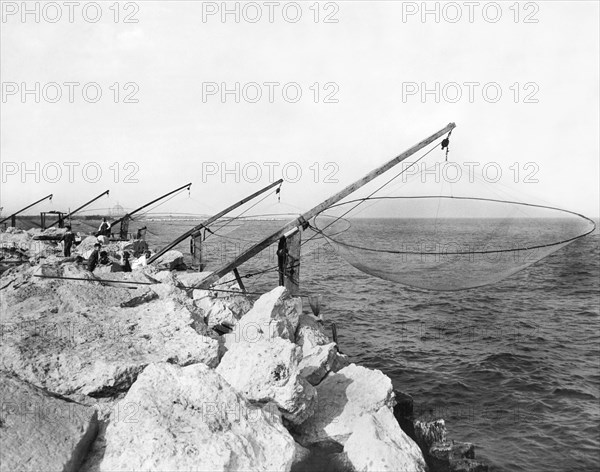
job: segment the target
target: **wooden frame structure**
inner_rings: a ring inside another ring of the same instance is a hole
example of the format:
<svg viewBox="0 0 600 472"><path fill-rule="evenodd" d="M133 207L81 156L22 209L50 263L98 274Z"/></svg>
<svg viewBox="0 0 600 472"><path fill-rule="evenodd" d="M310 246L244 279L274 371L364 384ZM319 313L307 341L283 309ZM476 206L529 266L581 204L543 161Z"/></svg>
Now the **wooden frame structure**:
<svg viewBox="0 0 600 472"><path fill-rule="evenodd" d="M300 232L308 226L308 221L322 212L351 194L428 145L450 132L456 127L455 123L449 123L448 125L369 173L295 219L289 222L277 231L248 249L233 260L223 265L200 282L196 288L207 289L227 273L231 272L242 264L258 254L265 249L287 235L296 230ZM299 287L299 251L298 258L297 274L294 279L287 282L296 292ZM299 245L299 242L294 242L294 245Z"/></svg>

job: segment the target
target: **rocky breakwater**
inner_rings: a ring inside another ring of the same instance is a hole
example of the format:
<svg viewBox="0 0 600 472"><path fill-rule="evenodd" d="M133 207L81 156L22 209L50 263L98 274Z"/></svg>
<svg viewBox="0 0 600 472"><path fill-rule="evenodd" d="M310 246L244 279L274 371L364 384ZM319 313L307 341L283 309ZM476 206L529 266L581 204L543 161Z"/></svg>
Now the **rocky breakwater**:
<svg viewBox="0 0 600 472"><path fill-rule="evenodd" d="M0 318L2 325L2 406L0 470L7 470L53 470L112 471L261 470L265 471L350 470L426 471L427 467L419 446L399 426L394 417L395 396L390 379L381 372L351 364L324 333L322 325L313 315L303 312L301 299L290 296L286 289L279 286L252 303L243 293L216 296L216 292L193 290L202 274L171 273L147 267L128 273L104 273L102 284L73 262L11 269L1 277ZM226 319L232 331L222 336L208 326ZM52 412L77 411L56 428ZM53 405L45 415L21 418L47 402ZM76 277L90 280L37 279L40 274ZM35 428L37 433L30 443L18 440ZM8 401L21 407L4 408Z"/></svg>

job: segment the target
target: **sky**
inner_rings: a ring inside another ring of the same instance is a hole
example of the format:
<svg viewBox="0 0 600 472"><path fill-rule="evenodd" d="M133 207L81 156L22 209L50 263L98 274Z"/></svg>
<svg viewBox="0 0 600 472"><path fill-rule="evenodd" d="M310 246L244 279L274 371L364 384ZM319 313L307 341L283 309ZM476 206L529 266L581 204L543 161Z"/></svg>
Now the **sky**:
<svg viewBox="0 0 600 472"><path fill-rule="evenodd" d="M430 173L418 175L414 166L384 190L391 195L436 195L501 196L511 200L555 206L597 218L600 213L599 174L599 3L591 1L489 2L398 2L383 1L305 2L207 2L146 0L134 2L82 2L75 8L61 2L25 2L29 12L23 15L22 3L2 1L0 77L2 84L0 119L1 205L5 216L52 192L55 198L28 211L71 210L107 190L111 192L88 208L102 213L118 204L130 210L191 181L192 189L158 207L161 212L212 214L283 176L280 204L274 195L261 204L261 210L292 214L308 209L450 123L455 122L448 159L439 147L424 159ZM355 195L365 196L398 171L399 167Z"/></svg>

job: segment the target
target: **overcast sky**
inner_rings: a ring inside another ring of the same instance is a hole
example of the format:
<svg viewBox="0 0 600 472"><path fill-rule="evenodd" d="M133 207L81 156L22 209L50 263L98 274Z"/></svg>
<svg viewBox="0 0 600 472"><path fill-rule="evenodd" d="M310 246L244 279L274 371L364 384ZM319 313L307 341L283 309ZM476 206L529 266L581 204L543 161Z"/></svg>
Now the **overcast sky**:
<svg viewBox="0 0 600 472"><path fill-rule="evenodd" d="M117 10L110 1L91 6L84 1L70 13L67 4L27 3L32 12L22 17L21 2L3 2L1 30L1 204L4 216L52 192L55 201L39 205L30 212L72 209L109 188L112 193L92 206L97 210L118 204L130 209L188 182L193 182L191 194L167 202L160 211L213 213L287 173L280 204L269 208L284 213L307 209L452 121L456 123L449 160L455 164L451 173L428 176L426 185L395 186L395 194L445 194L458 166L464 176L452 185L452 194L502 195L515 200L547 204L599 217L599 2L523 2L516 9L513 3L428 2L431 12L423 17L420 2L381 2L277 3L227 3L234 12L221 17L222 2L146 1L122 3ZM427 158L431 166L445 158L438 149ZM220 95L223 84L232 91L239 82L239 94ZM479 184L469 182L470 168ZM94 103L98 87L103 95Z"/></svg>

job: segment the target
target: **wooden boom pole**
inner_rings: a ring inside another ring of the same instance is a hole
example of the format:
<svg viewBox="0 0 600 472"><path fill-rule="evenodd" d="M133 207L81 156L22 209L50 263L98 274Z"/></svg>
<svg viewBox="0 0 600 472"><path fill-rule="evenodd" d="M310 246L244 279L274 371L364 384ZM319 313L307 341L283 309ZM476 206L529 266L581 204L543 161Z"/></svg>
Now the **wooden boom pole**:
<svg viewBox="0 0 600 472"><path fill-rule="evenodd" d="M279 180L267 186L232 205L220 212L214 215L188 231L176 239L164 248L148 259L148 263L151 263L168 251L201 229L209 225L223 216L258 196L276 186L282 184L283 179L279 179Z"/></svg>
<svg viewBox="0 0 600 472"><path fill-rule="evenodd" d="M200 282L196 288L207 289L212 284L219 280L223 276L250 259L277 241L288 232L304 225L312 218L331 206L337 203L346 197L428 145L451 131L456 127L455 123L449 123L447 126L425 139L381 166L375 169L360 179L346 187L323 202L291 221L274 233L247 250L231 261L222 266Z"/></svg>
<svg viewBox="0 0 600 472"><path fill-rule="evenodd" d="M17 215L28 209L45 200L48 199L52 200L53 194L50 194L43 198L18 211L14 213L8 217L0 221L0 225L1 224L10 219L14 219Z"/></svg>
<svg viewBox="0 0 600 472"><path fill-rule="evenodd" d="M73 215L82 209L86 207L100 198L104 196L109 194L109 190L106 190L106 191L94 198L88 202L82 205L76 209L68 213L65 217L61 218L60 218L56 221L47 227L51 227L58 223L62 220L70 219L72 215Z"/></svg>
<svg viewBox="0 0 600 472"><path fill-rule="evenodd" d="M155 199L128 213L122 217L112 222L111 223L111 227L119 223L126 218L128 218L145 208L175 193L184 189L189 189L193 183L189 183L185 185L178 188Z"/></svg>

